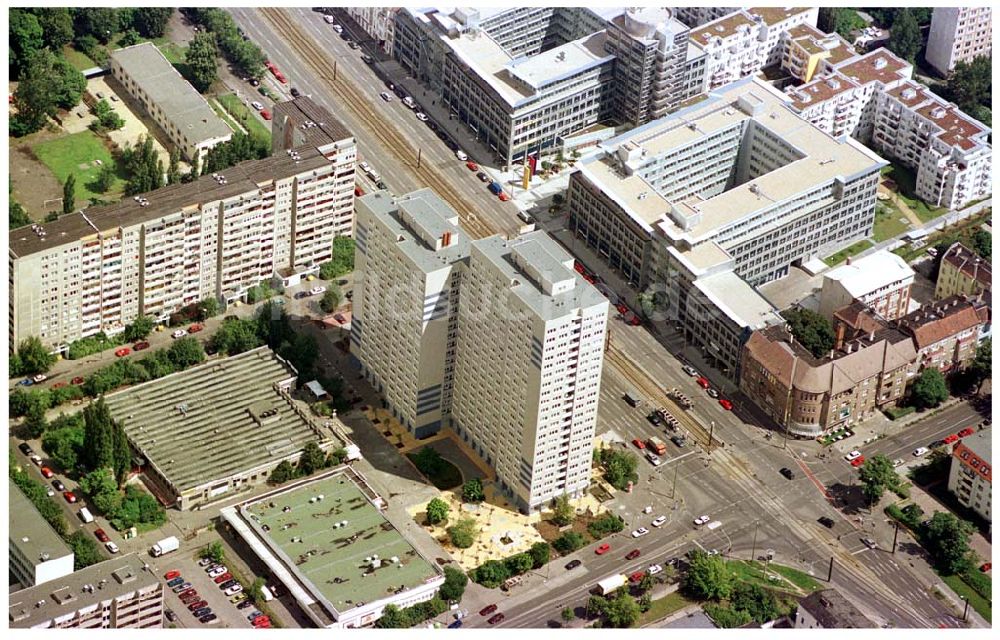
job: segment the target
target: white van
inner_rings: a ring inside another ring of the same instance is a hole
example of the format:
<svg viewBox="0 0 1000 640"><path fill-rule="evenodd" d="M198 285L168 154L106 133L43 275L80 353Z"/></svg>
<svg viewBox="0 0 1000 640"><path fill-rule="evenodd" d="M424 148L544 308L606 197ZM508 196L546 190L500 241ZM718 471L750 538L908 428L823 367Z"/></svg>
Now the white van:
<svg viewBox="0 0 1000 640"><path fill-rule="evenodd" d="M713 530L721 526L722 525L721 521L714 521L710 523L705 527L709 530Z"/></svg>
<svg viewBox="0 0 1000 640"><path fill-rule="evenodd" d="M90 523L94 521L94 517L85 506L79 510L78 514L81 520L85 523Z"/></svg>

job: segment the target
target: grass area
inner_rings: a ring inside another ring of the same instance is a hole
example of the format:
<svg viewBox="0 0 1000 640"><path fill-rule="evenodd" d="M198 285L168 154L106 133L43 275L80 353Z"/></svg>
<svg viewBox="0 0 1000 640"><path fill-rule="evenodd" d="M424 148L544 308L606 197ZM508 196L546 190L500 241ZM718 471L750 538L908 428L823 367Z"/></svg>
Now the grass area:
<svg viewBox="0 0 1000 640"><path fill-rule="evenodd" d="M808 574L794 568L772 563L769 568L789 581L805 591L810 592L818 590L823 587L818 581Z"/></svg>
<svg viewBox="0 0 1000 640"><path fill-rule="evenodd" d="M736 579L749 584L755 584L775 590L793 593L798 589L808 592L821 588L819 583L810 576L790 567L769 563L765 573L763 564L757 561L730 560L725 563ZM781 577L776 579L768 576L774 574Z"/></svg>
<svg viewBox="0 0 1000 640"><path fill-rule="evenodd" d="M91 190L101 168L93 161L97 160L115 167L114 159L99 137L89 130L33 145L32 150L38 159L51 170L60 183L64 183L70 174L75 174L76 178L75 200L78 206L89 201L90 196L107 200L118 199L125 184L118 176L109 192L102 194Z"/></svg>
<svg viewBox="0 0 1000 640"><path fill-rule="evenodd" d="M678 590L666 596L652 601L650 609L646 612L640 615L634 627L639 627L656 622L692 604L696 604L696 601L685 598Z"/></svg>
<svg viewBox="0 0 1000 640"><path fill-rule="evenodd" d="M896 183L900 197L913 211L922 222L927 222L943 214L946 210L942 207L935 207L924 202L916 196L916 174L898 163L894 163L882 170L882 175L891 179Z"/></svg>
<svg viewBox="0 0 1000 640"><path fill-rule="evenodd" d="M62 48L63 55L70 64L76 69L82 71L97 66L95 62L85 54L68 45L67 45Z"/></svg>
<svg viewBox="0 0 1000 640"><path fill-rule="evenodd" d="M177 43L168 41L158 45L159 50L160 50L170 63L176 66L185 64L187 48Z"/></svg>
<svg viewBox="0 0 1000 640"><path fill-rule="evenodd" d="M463 481L462 475L459 469L454 465L448 461L442 458L439 463L439 468L434 472L430 472L422 469L420 470L435 487L440 490L448 490L461 486ZM416 466L415 452L405 454Z"/></svg>
<svg viewBox="0 0 1000 640"><path fill-rule="evenodd" d="M991 623L991 603L981 596L958 575L951 575L949 576L942 576L942 579L955 593L968 599L972 608L987 621Z"/></svg>
<svg viewBox="0 0 1000 640"><path fill-rule="evenodd" d="M233 132L241 132L242 130L223 107L214 99L210 99L208 102L219 117L229 125Z"/></svg>
<svg viewBox="0 0 1000 640"><path fill-rule="evenodd" d="M251 135L270 141L271 135L270 128L254 115L251 109L243 104L241 100L234 94L225 94L217 97L218 102L225 108L232 117L246 128Z"/></svg>
<svg viewBox="0 0 1000 640"><path fill-rule="evenodd" d="M868 240L862 240L852 245L851 245L824 259L824 261L828 266L832 267L837 265L844 261L849 257L856 255L874 246L872 242Z"/></svg>
<svg viewBox="0 0 1000 640"><path fill-rule="evenodd" d="M880 202L876 208L873 239L876 243L893 238L910 230L911 226L903 213L896 208L891 202Z"/></svg>
<svg viewBox="0 0 1000 640"><path fill-rule="evenodd" d="M913 248L910 244L897 248L893 252L902 257L909 263L926 253L928 248L942 245L949 246L956 241L960 241L968 247L972 246L972 237L986 219L991 218L992 208L986 208L977 215L962 221L958 225L953 225L931 234L924 239L924 245L919 248Z"/></svg>

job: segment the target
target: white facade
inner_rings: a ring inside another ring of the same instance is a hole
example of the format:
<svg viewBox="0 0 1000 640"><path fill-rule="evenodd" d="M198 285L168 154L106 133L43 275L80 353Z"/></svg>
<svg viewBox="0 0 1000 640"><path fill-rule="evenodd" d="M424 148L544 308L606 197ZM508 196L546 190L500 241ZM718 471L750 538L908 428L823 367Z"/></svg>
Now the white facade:
<svg viewBox="0 0 1000 640"><path fill-rule="evenodd" d="M392 51L395 26L395 15L399 11L399 7L369 6L360 7L345 7L344 9L350 17L354 19L365 32L377 42L381 50L389 55Z"/></svg>
<svg viewBox="0 0 1000 640"><path fill-rule="evenodd" d="M893 320L907 314L911 288L916 274L902 257L884 250L840 266L824 274L820 298L820 313L831 320L837 310L849 305L856 300L862 302L886 320Z"/></svg>
<svg viewBox="0 0 1000 640"><path fill-rule="evenodd" d="M496 236L473 242L460 302L453 421L456 432L496 469L498 484L523 511L538 510L563 493L579 497L589 485L609 301L573 270L573 258L542 232L531 232L508 242Z"/></svg>
<svg viewBox="0 0 1000 640"><path fill-rule="evenodd" d="M11 516L9 534L9 572L25 588L39 585L71 574L74 569L74 553L51 527L13 481L8 481L8 496Z"/></svg>
<svg viewBox="0 0 1000 640"><path fill-rule="evenodd" d="M963 439L955 445L952 456L948 482L948 488L958 499L961 504L975 511L988 522L992 522L992 480L991 429L985 429Z"/></svg>
<svg viewBox="0 0 1000 640"><path fill-rule="evenodd" d="M979 7L934 7L925 56L928 63L944 76L950 73L958 62L970 62L978 56L990 57L992 52L992 10L988 5Z"/></svg>
<svg viewBox="0 0 1000 640"><path fill-rule="evenodd" d="M462 264L468 257L468 243L458 226L458 215L428 188L394 199L385 192L373 193L357 201L356 253L355 266L356 279L351 333L352 353L360 362L367 378L383 395L392 414L417 437L422 438L437 432L450 411L453 387L458 307Z"/></svg>

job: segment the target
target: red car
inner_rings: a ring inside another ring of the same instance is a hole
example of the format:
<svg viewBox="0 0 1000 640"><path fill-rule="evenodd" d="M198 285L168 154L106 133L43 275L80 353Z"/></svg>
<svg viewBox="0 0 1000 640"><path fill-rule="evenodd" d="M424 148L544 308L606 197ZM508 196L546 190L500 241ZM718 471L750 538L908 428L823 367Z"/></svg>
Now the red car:
<svg viewBox="0 0 1000 640"><path fill-rule="evenodd" d="M503 621L505 617L503 613L499 613L488 619L489 624L494 625L499 623Z"/></svg>
<svg viewBox="0 0 1000 640"><path fill-rule="evenodd" d="M634 549L627 554L626 557L627 560L632 560L640 556L641 554L640 550L636 549Z"/></svg>
<svg viewBox="0 0 1000 640"><path fill-rule="evenodd" d="M599 546L594 552L598 555L602 555L608 551L609 551L611 547L609 543L604 543Z"/></svg>
<svg viewBox="0 0 1000 640"><path fill-rule="evenodd" d="M510 200L510 196L505 192L501 191L498 195L499 200L505 202Z"/></svg>
<svg viewBox="0 0 1000 640"><path fill-rule="evenodd" d="M131 353L131 349L127 347L123 347L118 349L114 352L116 357L123 357L128 355Z"/></svg>
<svg viewBox="0 0 1000 640"><path fill-rule="evenodd" d="M272 116L268 109L264 109L259 112L262 118L267 121L270 121L272 118Z"/></svg>
<svg viewBox="0 0 1000 640"><path fill-rule="evenodd" d="M62 388L67 386L67 382L58 382L52 385L52 389L57 389Z"/></svg>
<svg viewBox="0 0 1000 640"><path fill-rule="evenodd" d="M232 573L227 572L215 578L214 580L216 584L221 584L233 578Z"/></svg>
<svg viewBox="0 0 1000 640"><path fill-rule="evenodd" d="M967 437L973 434L974 430L971 428L966 428L958 432L958 436L961 438Z"/></svg>
<svg viewBox="0 0 1000 640"><path fill-rule="evenodd" d="M202 331L204 329L203 325L197 324L192 324L188 329L188 333L192 334L195 333Z"/></svg>
<svg viewBox="0 0 1000 640"><path fill-rule="evenodd" d="M77 503L77 498L74 493L70 491L63 492L63 495L65 500L69 503Z"/></svg>
<svg viewBox="0 0 1000 640"><path fill-rule="evenodd" d="M180 576L180 572L177 570L171 570L164 574L164 579L169 581Z"/></svg>
<svg viewBox="0 0 1000 640"><path fill-rule="evenodd" d="M95 530L95 535L101 543L105 543L109 541L109 538L104 530L100 528Z"/></svg>
<svg viewBox="0 0 1000 640"><path fill-rule="evenodd" d="M468 161L466 164L467 168L472 171L478 171L479 167L476 163L472 161Z"/></svg>
<svg viewBox="0 0 1000 640"><path fill-rule="evenodd" d="M197 592L195 588L190 588L178 594L178 596L183 602L185 598L197 597Z"/></svg>
<svg viewBox="0 0 1000 640"><path fill-rule="evenodd" d="M863 455L856 458L850 462L851 466L855 467L859 467L865 462L865 458Z"/></svg>
<svg viewBox="0 0 1000 640"><path fill-rule="evenodd" d="M645 449L645 443L640 439L636 438L631 442L639 449Z"/></svg>
<svg viewBox="0 0 1000 640"><path fill-rule="evenodd" d="M134 351L139 351L144 350L150 347L150 343L146 341L140 341L142 342L135 343L132 347Z"/></svg>
<svg viewBox="0 0 1000 640"><path fill-rule="evenodd" d="M634 583L638 583L643 579L645 575L645 571L637 571L630 576L630 581Z"/></svg>
<svg viewBox="0 0 1000 640"><path fill-rule="evenodd" d="M268 616L264 615L254 619L252 623L254 627L270 626L270 621Z"/></svg>
<svg viewBox="0 0 1000 640"><path fill-rule="evenodd" d="M479 613L482 616L486 616L493 613L497 610L498 606L494 603L483 608Z"/></svg>
<svg viewBox="0 0 1000 640"><path fill-rule="evenodd" d="M188 609L191 611L204 607L208 606L207 602L203 600L199 600L195 602L188 605Z"/></svg>
<svg viewBox="0 0 1000 640"><path fill-rule="evenodd" d="M980 571L984 573L991 571L992 565L990 562L984 564L980 567Z"/></svg>
<svg viewBox="0 0 1000 640"><path fill-rule="evenodd" d="M629 319L629 324L632 326L637 326L641 325L641 321L639 317L637 316L632 316L630 320Z"/></svg>
<svg viewBox="0 0 1000 640"><path fill-rule="evenodd" d="M725 410L730 411L734 408L732 402L726 399L719 399L719 403Z"/></svg>
<svg viewBox="0 0 1000 640"><path fill-rule="evenodd" d="M48 479L53 477L54 473L50 468L46 467L42 466L44 467L41 467L40 471L44 478Z"/></svg>
<svg viewBox="0 0 1000 640"><path fill-rule="evenodd" d="M628 313L628 308L626 305L622 304L617 304L616 308L620 314L624 315Z"/></svg>
<svg viewBox="0 0 1000 640"><path fill-rule="evenodd" d="M74 377L71 381L71 384L76 385L80 385L84 383L84 378L80 376L76 376L78 377Z"/></svg>
<svg viewBox="0 0 1000 640"><path fill-rule="evenodd" d="M708 389L710 386L710 382L704 377L699 377L696 381L696 382L700 387L704 389Z"/></svg>
<svg viewBox="0 0 1000 640"><path fill-rule="evenodd" d="M364 195L366 195L365 194L364 190L360 187L356 187L354 191L356 197L360 197Z"/></svg>
<svg viewBox="0 0 1000 640"><path fill-rule="evenodd" d="M961 437L957 434L951 434L942 439L945 444L950 444L956 442Z"/></svg>

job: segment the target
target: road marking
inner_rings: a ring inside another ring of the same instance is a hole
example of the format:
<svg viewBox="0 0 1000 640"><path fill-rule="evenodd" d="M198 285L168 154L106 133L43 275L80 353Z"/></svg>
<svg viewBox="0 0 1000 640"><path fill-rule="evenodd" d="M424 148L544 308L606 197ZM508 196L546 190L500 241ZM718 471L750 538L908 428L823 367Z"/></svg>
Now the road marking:
<svg viewBox="0 0 1000 640"><path fill-rule="evenodd" d="M816 477L805 463L796 457L796 461L800 468L819 490L824 497L830 500L831 498L827 489Z"/></svg>
<svg viewBox="0 0 1000 640"><path fill-rule="evenodd" d="M855 556L870 550L868 547L864 547L856 551L850 553ZM869 571L870 570L874 572L873 567L869 567Z"/></svg>

